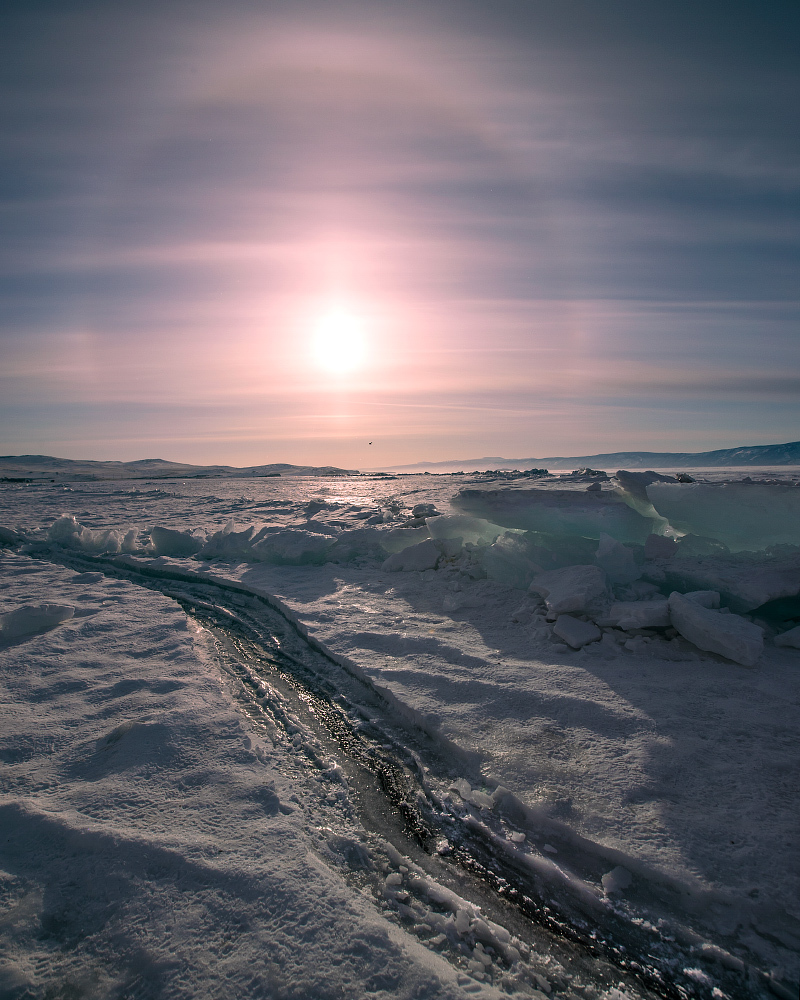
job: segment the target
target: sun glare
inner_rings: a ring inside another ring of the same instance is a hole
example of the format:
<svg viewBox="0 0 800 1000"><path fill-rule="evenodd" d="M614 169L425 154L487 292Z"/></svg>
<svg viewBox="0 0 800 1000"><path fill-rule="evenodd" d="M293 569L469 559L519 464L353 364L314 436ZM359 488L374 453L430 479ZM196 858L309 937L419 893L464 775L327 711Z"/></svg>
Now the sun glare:
<svg viewBox="0 0 800 1000"><path fill-rule="evenodd" d="M342 374L351 372L361 367L365 359L366 347L362 325L358 319L348 312L341 310L331 310L322 317L317 324L312 346L313 356L318 365L330 373Z"/></svg>

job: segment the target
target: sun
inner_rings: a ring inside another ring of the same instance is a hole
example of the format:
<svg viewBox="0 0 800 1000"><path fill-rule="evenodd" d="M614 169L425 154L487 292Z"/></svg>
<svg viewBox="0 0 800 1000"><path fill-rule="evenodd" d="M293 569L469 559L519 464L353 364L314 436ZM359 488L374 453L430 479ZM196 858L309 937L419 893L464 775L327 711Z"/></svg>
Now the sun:
<svg viewBox="0 0 800 1000"><path fill-rule="evenodd" d="M316 326L312 343L312 354L317 364L330 373L343 374L355 371L363 365L366 354L366 345L362 323L351 313L342 309L331 309L321 317Z"/></svg>

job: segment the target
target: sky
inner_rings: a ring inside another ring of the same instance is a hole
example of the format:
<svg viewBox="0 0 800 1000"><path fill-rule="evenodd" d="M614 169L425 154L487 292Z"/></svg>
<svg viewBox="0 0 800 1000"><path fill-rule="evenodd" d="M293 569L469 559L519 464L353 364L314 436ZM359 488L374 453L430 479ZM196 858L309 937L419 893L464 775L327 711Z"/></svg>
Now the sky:
<svg viewBox="0 0 800 1000"><path fill-rule="evenodd" d="M628 450L693 451L800 439L800 128L800 11L795 2L707 3L594 0L299 0L219 3L9 0L0 15L0 453L125 460L145 458L238 465L278 462L365 468L493 455L518 458Z"/></svg>

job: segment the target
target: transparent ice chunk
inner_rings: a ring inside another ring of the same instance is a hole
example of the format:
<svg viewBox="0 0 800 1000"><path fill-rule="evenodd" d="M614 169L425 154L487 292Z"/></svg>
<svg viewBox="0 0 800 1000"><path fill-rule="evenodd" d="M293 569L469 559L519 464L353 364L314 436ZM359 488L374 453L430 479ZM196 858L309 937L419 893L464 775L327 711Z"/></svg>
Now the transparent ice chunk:
<svg viewBox="0 0 800 1000"><path fill-rule="evenodd" d="M510 528L560 534L571 534L598 539L604 533L620 541L643 543L653 529L654 521L639 514L628 505L619 493L612 491L591 492L567 490L461 490L451 503L459 511Z"/></svg>
<svg viewBox="0 0 800 1000"><path fill-rule="evenodd" d="M646 486L647 495L655 508L673 527L681 531L719 540L733 551L757 550L781 543L800 544L800 488L781 483L675 483L653 482Z"/></svg>

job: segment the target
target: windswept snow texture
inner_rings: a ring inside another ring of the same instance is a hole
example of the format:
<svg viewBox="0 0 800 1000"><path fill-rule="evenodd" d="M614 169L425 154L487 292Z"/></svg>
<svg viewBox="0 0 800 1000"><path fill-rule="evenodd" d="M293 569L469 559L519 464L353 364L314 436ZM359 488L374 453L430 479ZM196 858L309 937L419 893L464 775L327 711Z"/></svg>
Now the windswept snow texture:
<svg viewBox="0 0 800 1000"><path fill-rule="evenodd" d="M314 781L317 791L276 771L276 754L269 739L253 734L234 705L212 661L210 644L172 600L125 582L104 578L91 582L67 569L17 556L0 556L3 608L25 601L31 591L83 610L55 631L0 648L0 753L3 762L0 815L0 994L5 998L41 997L246 998L463 998L458 971L385 918L371 892L362 893L345 877L350 865L370 864L370 840L324 800L332 786ZM499 998L501 991L484 986L480 995ZM332 849L342 854L341 866L333 863ZM335 841L332 823L346 834Z"/></svg>
<svg viewBox="0 0 800 1000"><path fill-rule="evenodd" d="M75 617L28 640L0 640L7 759L14 766L5 788L8 888L21 929L6 960L20 984L36 981L43 962L78 975L59 949L83 932L90 969L114 982L186 968L188 995L217 996L204 977L229 971L235 996L280 995L271 978L284 963L303 988L286 996L333 996L346 980L379 996L449 996L448 965L429 952L415 951L365 896L354 895L314 846L320 829L336 825L312 795L277 770L266 744L261 757L245 746L250 734L216 680L202 637L189 631L176 603L111 577L116 570L227 582L277 601L312 639L390 696L398 716L415 719L460 761L462 790L476 819L512 802L518 840L598 895L647 919L676 919L713 944L791 984L800 978L800 857L796 833L800 736L800 656L791 634L800 622L800 548L789 544L759 552L730 552L718 542L645 535L651 523L620 500L612 483L591 493L550 479L537 492L557 498L551 507L530 489L493 490L471 503L479 478L417 476L400 480L163 482L121 489L104 484L7 485L0 488L0 524L24 539L4 549L0 613L47 603L75 607ZM547 527L507 523L531 510L555 512ZM582 605L546 604L556 578L568 604L572 585ZM716 642L708 652L693 642L691 620ZM108 898L97 895L95 870L109 874ZM24 931L33 925L52 928L42 939ZM717 639L738 636L736 650Z"/></svg>

